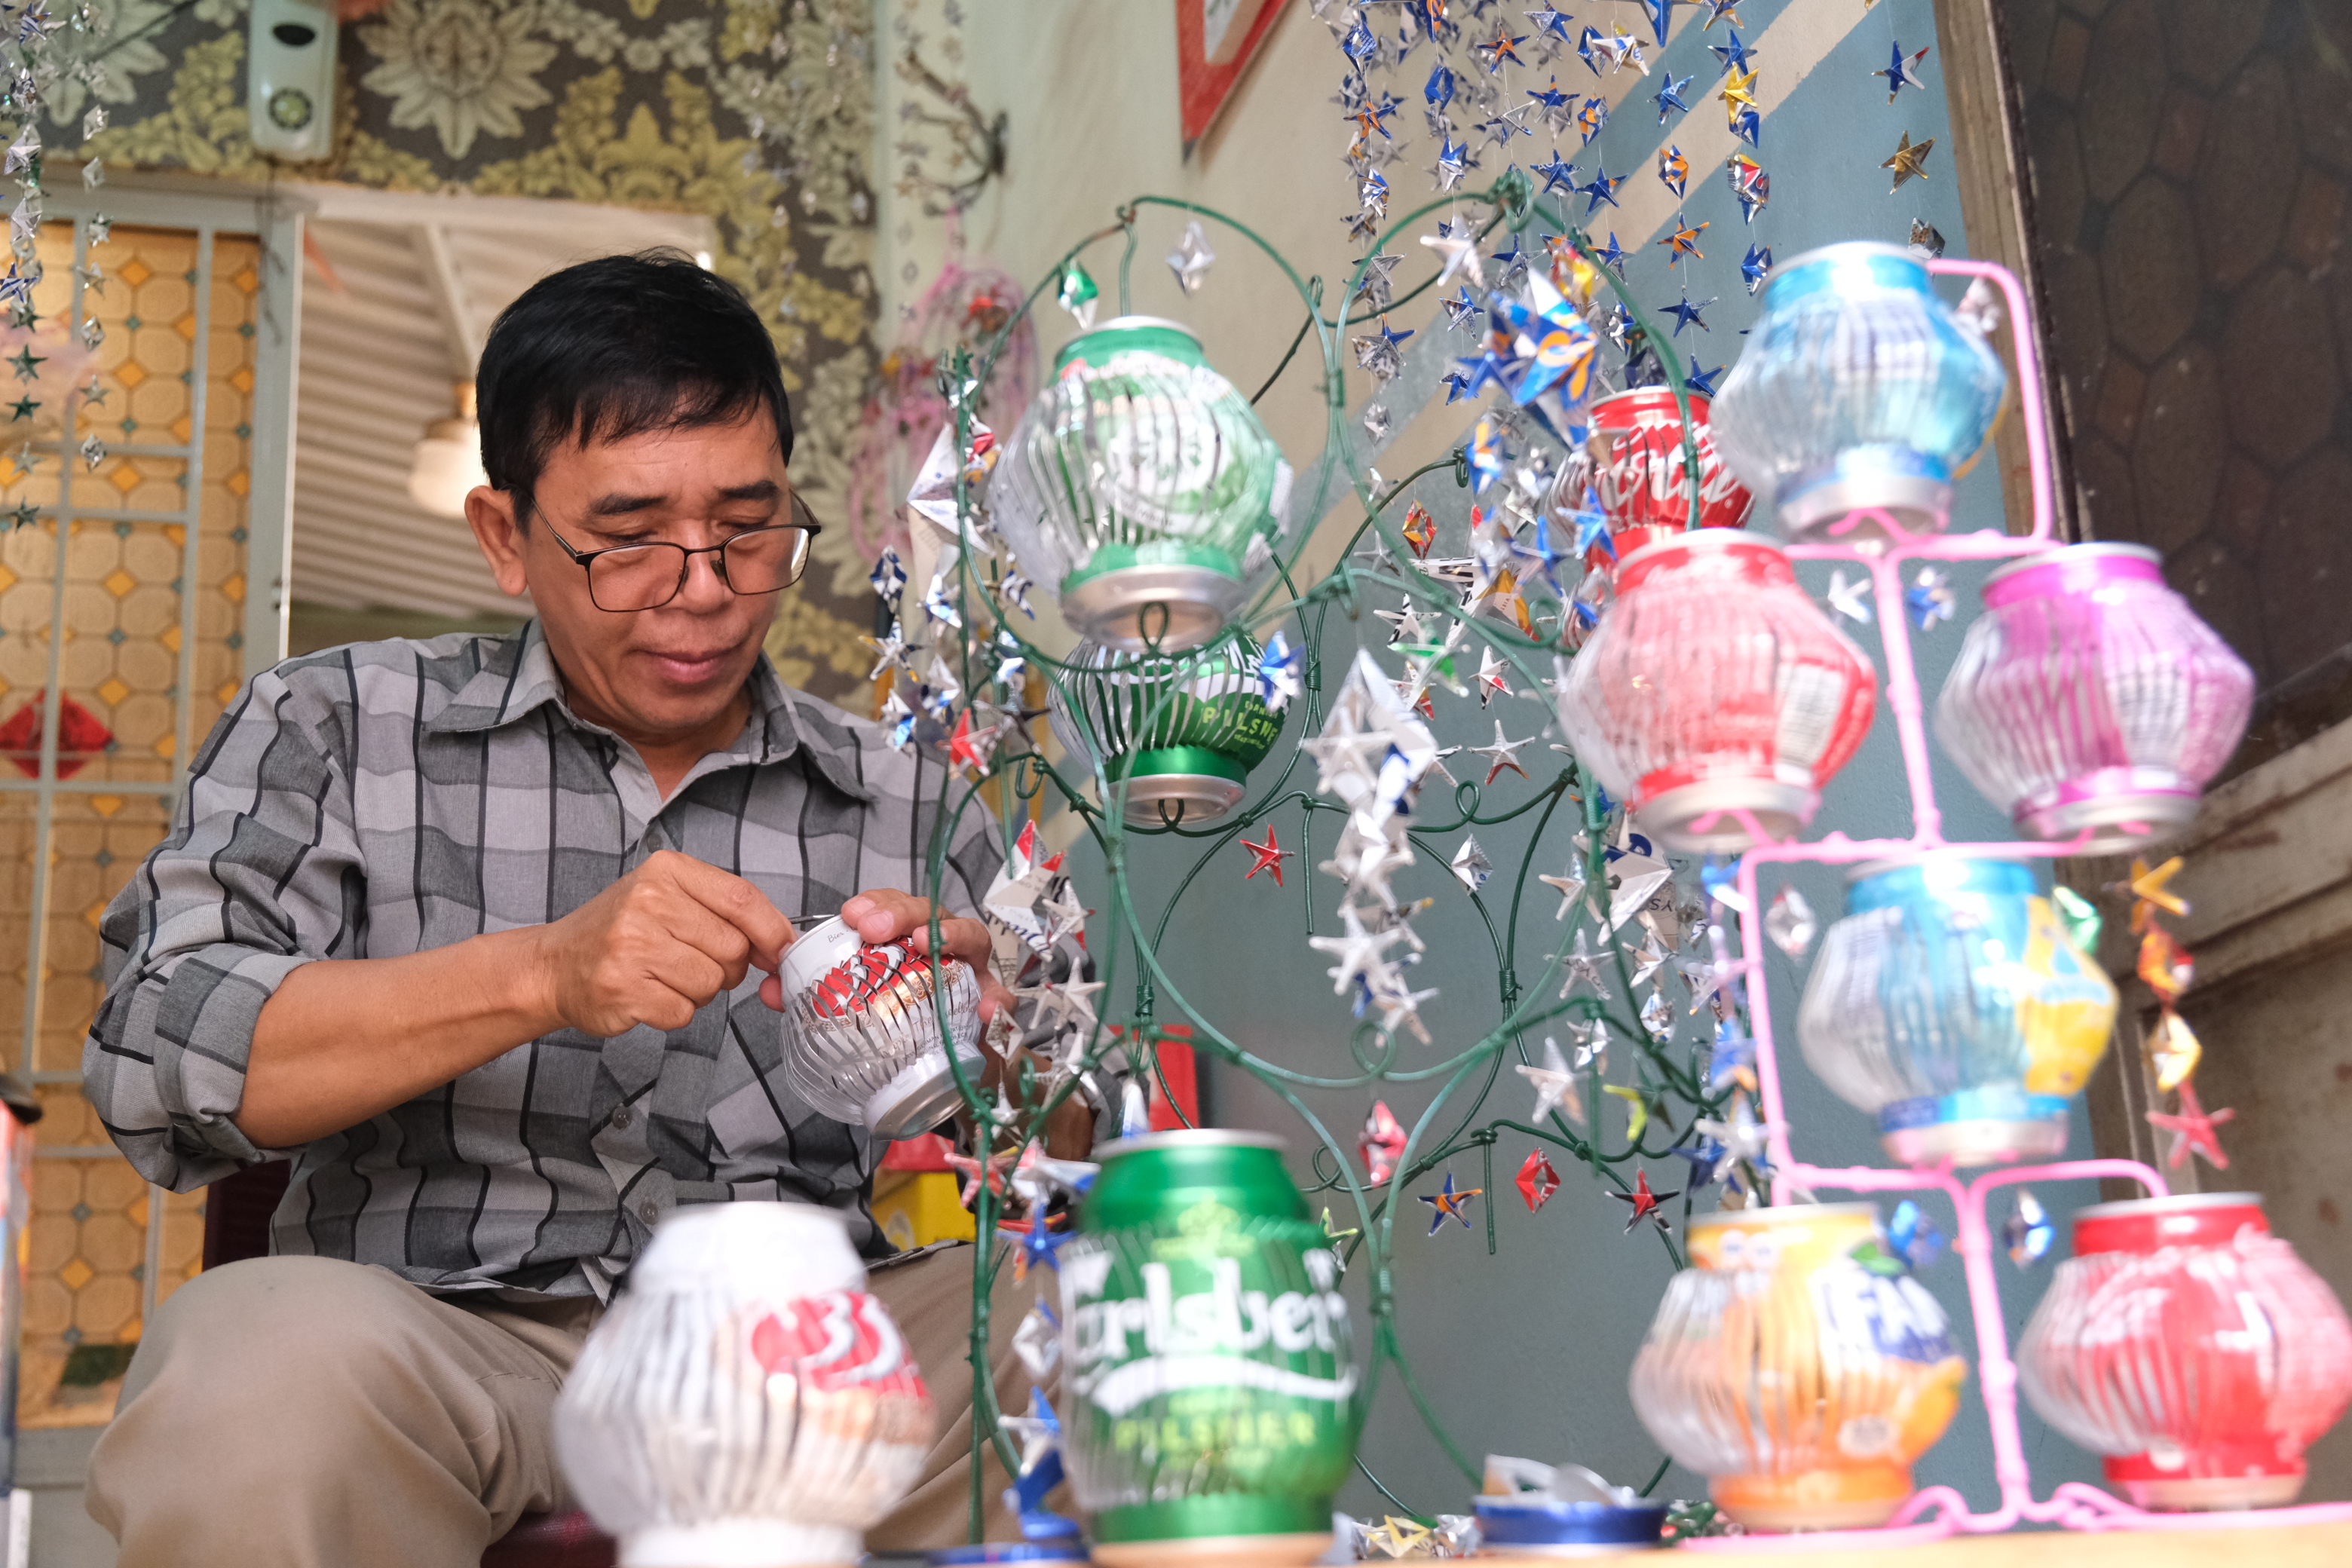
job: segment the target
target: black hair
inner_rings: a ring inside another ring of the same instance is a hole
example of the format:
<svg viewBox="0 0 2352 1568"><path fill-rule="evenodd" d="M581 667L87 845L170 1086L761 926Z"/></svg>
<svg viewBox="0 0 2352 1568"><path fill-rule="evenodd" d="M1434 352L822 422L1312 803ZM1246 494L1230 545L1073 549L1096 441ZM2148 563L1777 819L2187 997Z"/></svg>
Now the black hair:
<svg viewBox="0 0 2352 1568"><path fill-rule="evenodd" d="M489 485L514 496L518 521L528 520L537 481L558 441L618 440L650 430L689 428L732 423L764 407L772 415L783 457L790 461L794 430L773 342L744 293L681 251L665 247L582 262L540 279L498 316L482 352L476 380L481 453Z"/></svg>

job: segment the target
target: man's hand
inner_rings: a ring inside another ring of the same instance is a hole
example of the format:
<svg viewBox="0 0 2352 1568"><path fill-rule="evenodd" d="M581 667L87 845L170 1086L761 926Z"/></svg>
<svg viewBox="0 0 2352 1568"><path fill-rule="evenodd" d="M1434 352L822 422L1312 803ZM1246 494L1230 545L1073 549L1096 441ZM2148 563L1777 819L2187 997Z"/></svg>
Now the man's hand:
<svg viewBox="0 0 2352 1568"><path fill-rule="evenodd" d="M787 919L751 882L679 853L662 851L571 914L538 931L547 1008L565 1025L597 1038L614 1037L640 1024L669 1031L686 1026L698 1008L740 983L753 963L771 973L760 994L776 1006L774 973L794 934Z"/></svg>
<svg viewBox="0 0 2352 1568"><path fill-rule="evenodd" d="M840 917L867 944L878 944L908 938L912 952L928 954L931 906L928 900L897 889L882 889L864 891L841 905ZM945 954L971 965L981 986L980 1016L985 1024L1002 1013L1009 1018L1015 1003L1012 994L996 976L992 963L992 942L986 925L970 918L942 916L940 924ZM772 973L759 993L770 1006L782 1009L781 985Z"/></svg>

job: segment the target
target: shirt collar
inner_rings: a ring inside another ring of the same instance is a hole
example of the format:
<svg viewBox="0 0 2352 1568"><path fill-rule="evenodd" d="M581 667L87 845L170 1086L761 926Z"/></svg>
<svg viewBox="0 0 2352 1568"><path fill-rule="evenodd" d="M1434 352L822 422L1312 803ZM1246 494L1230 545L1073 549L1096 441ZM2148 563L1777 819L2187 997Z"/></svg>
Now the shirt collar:
<svg viewBox="0 0 2352 1568"><path fill-rule="evenodd" d="M563 701L562 681L539 622L534 617L518 634L478 639L481 665L443 709L424 722L434 732L466 733L491 731L520 721L551 702L568 724L596 733L610 733L573 715ZM785 687L763 652L751 673L751 716L730 754L756 765L783 761L800 751L827 783L852 798L871 802L878 797L863 778L855 734L827 719L815 700Z"/></svg>

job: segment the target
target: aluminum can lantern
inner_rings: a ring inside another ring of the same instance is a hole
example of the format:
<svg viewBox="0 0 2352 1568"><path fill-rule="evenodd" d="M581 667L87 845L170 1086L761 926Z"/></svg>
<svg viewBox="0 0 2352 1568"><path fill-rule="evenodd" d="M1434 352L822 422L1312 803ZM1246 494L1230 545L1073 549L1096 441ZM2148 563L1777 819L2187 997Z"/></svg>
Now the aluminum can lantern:
<svg viewBox="0 0 2352 1568"><path fill-rule="evenodd" d="M2201 790L2235 751L2250 715L2255 680L2247 666L2162 579L2158 552L2131 544L2091 543L2058 548L2009 563L1990 576L1982 592L1987 612L1973 622L1937 701L1937 737L1986 796L2010 812L2022 832L2048 841L2090 833L2084 854L2116 854L2179 832L2195 816Z"/></svg>
<svg viewBox="0 0 2352 1568"><path fill-rule="evenodd" d="M1685 462L1684 421L1670 386L1635 388L1594 401L1589 407L1587 449L1592 487L1611 526L1619 557L1691 525L1688 479ZM1753 497L1720 456L1709 423L1710 399L1690 392L1691 435L1699 467L1699 527L1743 528L1752 509Z"/></svg>
<svg viewBox="0 0 2352 1568"><path fill-rule="evenodd" d="M1959 1165L2061 1155L2068 1140L2070 1109L2106 1049L2117 1006L2116 990L2092 958L2076 948L2029 867L2014 859L1938 851L1904 862L1870 862L1853 872L1846 915L1826 931L1800 1008L1798 1027L1807 1063L1842 1099L1876 1116L1884 1148L1904 1164L1931 1163L1948 1157Z"/></svg>
<svg viewBox="0 0 2352 1568"><path fill-rule="evenodd" d="M2305 1449L2336 1423L2352 1400L2352 1324L2330 1288L2268 1226L2258 1195L2240 1193L2185 1194L2085 1207L2074 1215L2074 1257L2060 1265L2018 1348L2019 1380L2031 1404L2050 1424L2105 1458L2106 1476L2138 1507L2165 1510L2243 1509L2293 1503L2305 1481Z"/></svg>
<svg viewBox="0 0 2352 1568"><path fill-rule="evenodd" d="M887 1139L909 1138L929 1131L956 1110L961 1099L949 1058L950 1049L974 1083L982 1072L979 981L969 964L950 956L931 959L913 952L908 941L869 945L836 916L802 932L785 952L779 974L784 997L785 1070L792 1086L819 1111ZM943 1043L934 996L943 989L950 1028Z"/></svg>
<svg viewBox="0 0 2352 1568"><path fill-rule="evenodd" d="M1074 338L1056 356L1057 375L1039 394L1013 432L991 484L995 522L1026 573L1057 590L1065 617L1083 637L1129 651L1175 652L1211 641L1243 603L1255 567L1253 542L1269 546L1289 485L1289 469L1245 397L1206 363L1198 337L1178 322L1127 315Z"/></svg>
<svg viewBox="0 0 2352 1568"><path fill-rule="evenodd" d="M1828 535L1857 508L1882 509L1910 532L1940 531L1948 520L1954 480L1990 436L2007 385L2007 373L1981 336L1934 292L1925 264L1901 247L1873 242L1848 242L1808 252L1775 268L1744 351L1713 403L1713 432L1727 458L1790 538ZM1880 531L1866 521L1848 540Z"/></svg>
<svg viewBox="0 0 2352 1568"><path fill-rule="evenodd" d="M1869 661L1798 585L1782 548L1760 535L1741 530L1709 528L1670 535L1627 555L1616 569L1616 601L1575 658L1562 661L1557 705L1566 740L1608 791L1629 804L1643 826L1672 849L1734 854L1755 841L1733 812L1745 811L1774 839L1790 837L1814 814L1822 784L1853 756L1868 729L1874 705L1874 677Z"/></svg>
<svg viewBox="0 0 2352 1568"><path fill-rule="evenodd" d="M1911 1464L1941 1436L1954 1415L1966 1371L1941 1309L1892 1254L1873 1204L1773 1206L1693 1216L1687 1226L1691 1268L1675 1274L1634 1363L1630 1385L1637 1417L1674 1458L1709 1479L1713 1500L1727 1516L1753 1530L1859 1529L1884 1524L1912 1493Z"/></svg>
<svg viewBox="0 0 2352 1568"><path fill-rule="evenodd" d="M1127 784L1124 817L1131 826L1197 826L1222 816L1244 797L1248 772L1263 760L1281 731L1282 717L1266 707L1258 683L1258 649L1244 636L1211 654L1159 658L1083 645L1070 656L1071 671L1048 691L1051 725L1065 749L1081 758L1100 752L1108 778Z"/></svg>
<svg viewBox="0 0 2352 1568"><path fill-rule="evenodd" d="M1101 1147L1102 1171L1079 1206L1076 1236L1061 1249L1066 1460L1079 1504L1093 1516L1096 1562L1128 1568L1194 1558L1260 1563L1308 1563L1329 1546L1331 1500L1349 1475L1360 1420L1348 1309L1339 1288L1340 1263L1283 1166L1277 1140L1257 1133L1200 1130L1142 1135Z"/></svg>

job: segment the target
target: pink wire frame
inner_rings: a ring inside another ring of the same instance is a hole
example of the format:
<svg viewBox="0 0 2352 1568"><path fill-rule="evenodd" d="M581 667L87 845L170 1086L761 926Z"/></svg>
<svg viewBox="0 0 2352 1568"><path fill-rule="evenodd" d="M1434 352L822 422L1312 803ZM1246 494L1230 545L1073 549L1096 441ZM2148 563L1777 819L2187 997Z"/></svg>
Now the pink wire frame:
<svg viewBox="0 0 2352 1568"><path fill-rule="evenodd" d="M1756 844L1740 858L1737 879L1741 954L1777 1204L1789 1202L1794 1191L1826 1188L1854 1192L1939 1191L1952 1201L1958 1219L1955 1249L1963 1262L1977 1342L1979 1377L1994 1451L2000 1506L1979 1513L1952 1487L1930 1487L1915 1494L1887 1527L1873 1530L1693 1539L1686 1551L1759 1552L1894 1545L2006 1530L2025 1521L2087 1531L2230 1529L2352 1520L2352 1501L2232 1512L2158 1513L2142 1510L2096 1488L2069 1481L2037 1501L2017 1422L2017 1369L2010 1354L1986 1208L1995 1188L2023 1183L2129 1177L2155 1196L2169 1192L2160 1173L2137 1161L2094 1160L2001 1167L1963 1180L1947 1163L1916 1169L1824 1168L1799 1162L1790 1142L1764 967L1758 871L1763 864L1844 864L1948 847L2055 858L2080 853L2089 837L2065 843L1948 844L1934 792L1923 708L1910 640L1900 573L1906 562L1994 559L2034 553L2056 544L2053 477L2034 329L2025 296L2013 274L1989 261L1930 260L1928 272L1988 279L2000 289L2010 314L2032 480L2033 527L2023 536L1989 531L1956 535L1912 533L1882 510L1859 510L1829 529L1833 537L1873 523L1882 535L1859 542L1791 544L1790 558L1853 562L1871 573L1887 672L1887 701L1895 721L1910 795L1913 832L1909 838L1854 841L1835 831L1814 842L1774 841L1745 810L1733 813Z"/></svg>

